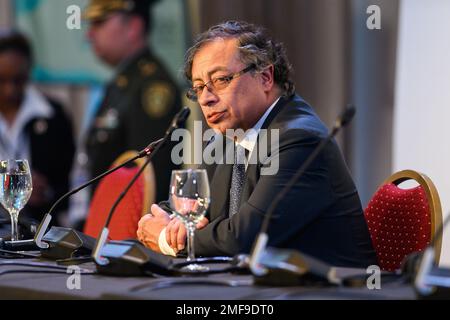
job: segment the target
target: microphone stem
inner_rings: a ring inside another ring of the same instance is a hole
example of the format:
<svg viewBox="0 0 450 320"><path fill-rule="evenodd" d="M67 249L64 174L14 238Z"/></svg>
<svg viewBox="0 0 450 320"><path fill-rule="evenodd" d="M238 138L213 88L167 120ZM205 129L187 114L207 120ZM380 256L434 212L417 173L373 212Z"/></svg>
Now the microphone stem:
<svg viewBox="0 0 450 320"><path fill-rule="evenodd" d="M133 177L114 203L109 212L107 218L103 227L100 232L93 250L92 252L92 256L94 260L97 264L105 266L109 263L108 259L102 257L101 254L102 249L107 240L108 235L109 231L108 227L115 211L117 207L129 190L151 161L154 155L158 152L160 148L164 146L170 136L170 135L175 128L172 126L172 130L168 130L168 131L164 137L154 150L147 152L147 159L138 172Z"/></svg>
<svg viewBox="0 0 450 320"><path fill-rule="evenodd" d="M335 126L332 131L327 137L326 139L321 141L317 148L313 152L289 181L282 190L282 191L277 194L274 200L270 205L265 216L261 229L261 233L267 233L270 221L272 217L273 213L279 202L283 199L286 194L294 185L297 181L304 173L311 163L315 160L318 155L322 150L337 133L341 126Z"/></svg>
<svg viewBox="0 0 450 320"><path fill-rule="evenodd" d="M116 208L121 201L135 182L145 169L152 159L155 154L164 146L174 130L178 128L185 121L187 117L190 113L190 108L184 107L177 115L173 121L171 125L167 130L163 138L162 138L155 143L157 143L156 147L152 150L149 148L143 149L146 153L141 156L147 155L147 159L144 164L131 180L115 202L112 207L109 213L103 228L104 229L108 228L111 219L114 213Z"/></svg>
<svg viewBox="0 0 450 320"><path fill-rule="evenodd" d="M147 159L144 164L131 180L123 191L114 203L110 211L106 220L103 228L98 237L94 248L92 254L94 261L101 265L106 265L110 262L101 256L101 250L107 239L109 232L108 226L117 207L129 190L151 161L155 154L164 146L174 130L178 128L182 124L185 122L190 113L190 108L184 107L176 116L172 123L165 133L164 137L156 142L156 146L154 149L148 148L144 149L145 153L144 155L147 155Z"/></svg>
<svg viewBox="0 0 450 320"><path fill-rule="evenodd" d="M113 215L117 207L133 185L151 161L153 157L166 142L170 135L166 135L162 141L157 146L152 152L150 152L145 163L144 163L140 169L131 180L126 187L122 192L114 203L109 213L106 221L105 222L104 228L108 228L109 225Z"/></svg>
<svg viewBox="0 0 450 320"><path fill-rule="evenodd" d="M125 166L139 158L143 156L142 155L138 155L126 161L118 166L111 169L92 179L88 181L82 185L70 191L57 200L47 213L51 214L54 209L60 202L64 200L68 197L78 192L88 186L99 180L105 176L110 174Z"/></svg>
<svg viewBox="0 0 450 320"><path fill-rule="evenodd" d="M346 110L343 116L336 122L331 131L325 139L321 141L317 147L313 151L294 175L276 196L268 208L265 215L260 232L259 233L255 244L250 255L250 269L254 275L261 276L267 273L267 269L259 264L260 259L265 249L268 242L268 227L274 211L279 203L304 173L306 170L324 148L339 131L341 128L349 122L354 114L354 109L352 108Z"/></svg>
<svg viewBox="0 0 450 320"><path fill-rule="evenodd" d="M82 185L68 192L62 196L56 201L45 215L37 229L34 241L39 248L44 249L48 247L48 245L42 241L44 236L45 232L50 224L52 218L51 214L56 207L64 200L88 186L92 184L106 176L112 173L125 166L139 158L141 158L152 152L152 148L156 143L158 149L159 145L160 146L162 139L161 139L150 145L140 152L136 156L113 168L88 181Z"/></svg>

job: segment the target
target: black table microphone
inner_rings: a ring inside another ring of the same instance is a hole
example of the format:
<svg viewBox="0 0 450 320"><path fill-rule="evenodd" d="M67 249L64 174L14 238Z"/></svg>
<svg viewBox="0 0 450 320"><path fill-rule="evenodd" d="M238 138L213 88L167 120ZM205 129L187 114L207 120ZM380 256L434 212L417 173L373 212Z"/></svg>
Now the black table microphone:
<svg viewBox="0 0 450 320"><path fill-rule="evenodd" d="M151 153L160 143L163 139L160 139L151 143L145 148L139 152L136 156L113 168L103 173L92 179L80 186L70 191L57 200L54 204L46 214L43 219L37 230L34 240L36 244L39 248L44 249L48 248L48 244L42 241L44 234L48 227L52 219L51 214L56 207L63 201L72 195L93 184L108 175L129 164L133 162L137 159L142 158Z"/></svg>
<svg viewBox="0 0 450 320"><path fill-rule="evenodd" d="M49 231L45 233L50 223L52 218L51 214L57 205L67 198L106 176L131 163L140 158L152 153L162 141L162 138L149 145L141 151L136 156L113 168L105 172L64 195L59 199L55 203L44 217L38 228L33 242L41 251L43 257L54 259L67 259L76 256L83 256L90 255L95 243L95 238L89 236L72 228L56 227L51 227Z"/></svg>
<svg viewBox="0 0 450 320"><path fill-rule="evenodd" d="M172 258L163 255L155 252L145 247L137 241L111 241L106 244L109 233L109 224L118 205L154 156L170 137L173 131L184 124L190 113L190 109L186 107L180 111L171 124L162 140L155 149L148 157L145 163L125 188L113 205L109 213L104 226L98 237L92 256L97 266L97 270L101 273L112 275L140 275L154 272L160 274L171 274L170 268L172 264Z"/></svg>
<svg viewBox="0 0 450 320"><path fill-rule="evenodd" d="M51 213L60 203L72 195L102 179L104 177L133 162L137 159L142 158L151 154L156 150L156 148L160 149L165 142L164 137L151 143L145 148L140 151L136 156L88 181L82 185L70 191L59 198L45 215L42 220L37 229L34 239L15 241L5 241L4 247L11 250L41 250L42 256L54 259L64 259L71 258L75 256L86 255L90 255L95 244L95 238L91 237L71 228L53 227L46 233L52 219ZM180 114L184 114L187 107L185 107L173 118L171 126L178 120Z"/></svg>

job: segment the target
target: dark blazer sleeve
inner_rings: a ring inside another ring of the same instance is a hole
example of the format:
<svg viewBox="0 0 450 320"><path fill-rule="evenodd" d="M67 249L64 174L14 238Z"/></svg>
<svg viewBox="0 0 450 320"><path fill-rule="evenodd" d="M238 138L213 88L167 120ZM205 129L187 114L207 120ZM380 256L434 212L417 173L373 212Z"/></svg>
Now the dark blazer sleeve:
<svg viewBox="0 0 450 320"><path fill-rule="evenodd" d="M246 201L242 202L240 211L230 218L225 214L213 220L204 229L196 231L195 240L195 250L198 255L233 255L239 253L248 253L261 227L264 215L274 198L287 183L299 167L321 141L322 136L311 131L299 129L291 129L280 135L279 160L279 171L274 175L259 175L262 166L268 166L266 161L258 165L249 165L247 172L248 180L252 179L252 170L256 171L255 184ZM324 159L326 150L317 158L278 206L270 223L269 234L269 245L276 246L285 242L300 232L302 228L314 219L333 201L327 166ZM337 148L334 143L330 143L330 148ZM221 192L228 192L228 190L221 190Z"/></svg>
<svg viewBox="0 0 450 320"><path fill-rule="evenodd" d="M65 113L61 105L53 101L49 101L54 111L53 117L48 120L48 128L44 134L36 134L33 130L35 121L29 124L32 160L32 165L33 169L38 171L46 177L53 192L51 197L44 208L29 208L34 212L33 215L39 219L57 199L67 192L69 188L69 177L72 166L75 149L72 127L72 123ZM67 207L67 200L56 209L55 216Z"/></svg>

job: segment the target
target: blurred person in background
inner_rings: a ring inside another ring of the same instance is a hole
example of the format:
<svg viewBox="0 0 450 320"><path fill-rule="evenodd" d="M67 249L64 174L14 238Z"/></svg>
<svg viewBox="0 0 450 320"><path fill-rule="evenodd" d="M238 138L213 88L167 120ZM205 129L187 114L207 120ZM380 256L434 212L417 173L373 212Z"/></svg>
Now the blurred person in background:
<svg viewBox="0 0 450 320"><path fill-rule="evenodd" d="M71 122L68 118L60 105L46 97L29 84L30 73L32 69L33 57L31 45L24 35L14 31L1 31L0 36L0 159L28 159L31 168L33 185L33 192L27 204L21 213L21 217L29 217L39 221L54 202L62 195L68 191L69 179L75 149ZM67 207L67 203L58 207L54 214L55 222L58 222L60 215Z"/></svg>

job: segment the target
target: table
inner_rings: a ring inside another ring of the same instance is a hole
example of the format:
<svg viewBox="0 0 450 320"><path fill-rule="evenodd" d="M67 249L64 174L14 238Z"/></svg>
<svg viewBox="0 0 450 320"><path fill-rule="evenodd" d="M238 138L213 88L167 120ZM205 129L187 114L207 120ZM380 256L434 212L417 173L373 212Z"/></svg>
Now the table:
<svg viewBox="0 0 450 320"><path fill-rule="evenodd" d="M254 285L252 275L234 274L219 274L199 276L165 277L115 277L96 274L81 274L79 280L79 288L75 288L77 283L72 273L68 273L64 270L59 270L60 274L33 272L50 271L46 268L39 268L35 266L22 266L12 265L16 263L35 264L42 264L53 267L57 265L54 261L38 259L0 259L0 299L116 299L181 300L290 300L315 299L404 299L408 300L416 298L413 288L402 281L383 283L380 290L370 290L366 287L310 286L291 286L290 287ZM90 262L78 265L79 269L89 272L95 272L95 265Z"/></svg>

